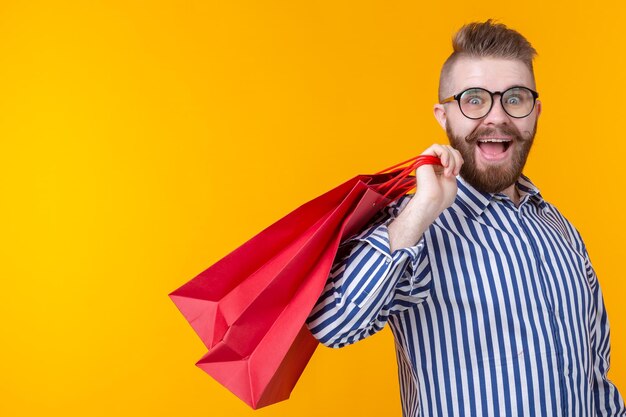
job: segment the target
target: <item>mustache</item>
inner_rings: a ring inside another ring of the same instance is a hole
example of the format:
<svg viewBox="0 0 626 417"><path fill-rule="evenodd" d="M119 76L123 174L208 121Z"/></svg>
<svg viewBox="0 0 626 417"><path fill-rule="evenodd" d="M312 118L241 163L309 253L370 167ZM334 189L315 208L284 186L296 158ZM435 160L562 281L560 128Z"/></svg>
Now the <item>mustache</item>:
<svg viewBox="0 0 626 417"><path fill-rule="evenodd" d="M502 136L511 137L515 141L523 141L525 140L517 128L513 126L507 125L502 125L495 127L485 127L479 125L468 135L464 138L467 143L473 143L482 137L489 136Z"/></svg>

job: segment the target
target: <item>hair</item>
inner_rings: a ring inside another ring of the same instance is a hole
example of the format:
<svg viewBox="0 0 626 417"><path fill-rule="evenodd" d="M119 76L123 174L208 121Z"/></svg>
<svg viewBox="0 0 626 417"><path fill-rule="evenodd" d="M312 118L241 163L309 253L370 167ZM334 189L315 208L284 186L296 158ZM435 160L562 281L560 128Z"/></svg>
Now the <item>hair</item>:
<svg viewBox="0 0 626 417"><path fill-rule="evenodd" d="M529 69L534 81L533 60L537 53L528 40L518 32L490 19L485 22L476 22L463 25L452 39L453 52L445 62L441 70L439 86L439 101L445 99L446 89L449 83L450 72L456 61L462 58L500 58L512 60L518 60L524 63Z"/></svg>

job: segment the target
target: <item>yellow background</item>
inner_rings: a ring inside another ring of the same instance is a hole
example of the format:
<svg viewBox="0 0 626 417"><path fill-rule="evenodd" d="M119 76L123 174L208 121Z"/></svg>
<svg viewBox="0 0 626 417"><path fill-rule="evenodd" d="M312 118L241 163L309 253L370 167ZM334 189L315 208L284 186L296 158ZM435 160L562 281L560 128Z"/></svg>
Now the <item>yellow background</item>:
<svg viewBox="0 0 626 417"><path fill-rule="evenodd" d="M432 114L440 65L450 52L450 36L462 23L494 17L524 33L539 51L536 72L543 108L536 144L525 172L582 232L602 284L612 326L612 379L626 391L626 305L623 301L626 221L622 204L626 106L623 85L626 50L623 29L626 11L621 2L584 1L335 1L3 1L0 5L0 212L2 223L0 310L0 416L312 416L317 415L400 416L393 342L388 330L357 345L339 350L319 348L288 401L254 412L194 365L206 350L166 295L290 210L357 173L373 172L422 152L430 143L446 141Z"/></svg>

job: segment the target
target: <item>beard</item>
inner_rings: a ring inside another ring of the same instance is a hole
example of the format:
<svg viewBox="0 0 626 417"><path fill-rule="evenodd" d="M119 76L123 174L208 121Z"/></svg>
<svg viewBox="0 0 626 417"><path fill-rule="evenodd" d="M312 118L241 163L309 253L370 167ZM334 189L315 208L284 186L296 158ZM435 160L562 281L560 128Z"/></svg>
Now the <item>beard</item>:
<svg viewBox="0 0 626 417"><path fill-rule="evenodd" d="M458 150L464 159L464 163L461 168L460 174L464 180L478 190L487 193L497 193L501 192L516 182L522 173L536 134L537 122L536 120L533 129L524 137L516 127L511 125L500 125L496 127L477 126L467 137L461 137L454 134L449 122L446 126L446 132L452 147ZM482 169L477 166L475 154L478 139L482 137L503 135L512 139L508 145L513 153L510 163L490 164Z"/></svg>

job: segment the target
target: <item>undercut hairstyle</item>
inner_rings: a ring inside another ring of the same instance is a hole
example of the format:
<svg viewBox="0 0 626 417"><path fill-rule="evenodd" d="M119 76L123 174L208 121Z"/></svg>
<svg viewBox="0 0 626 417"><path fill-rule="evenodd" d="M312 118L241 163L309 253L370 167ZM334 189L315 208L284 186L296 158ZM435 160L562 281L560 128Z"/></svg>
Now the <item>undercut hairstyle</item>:
<svg viewBox="0 0 626 417"><path fill-rule="evenodd" d="M453 52L445 62L441 70L438 94L440 102L452 93L448 89L450 72L456 61L462 58L498 58L521 61L528 67L534 81L533 60L537 53L528 40L518 32L490 19L485 22L475 22L464 25L454 36L452 42Z"/></svg>

